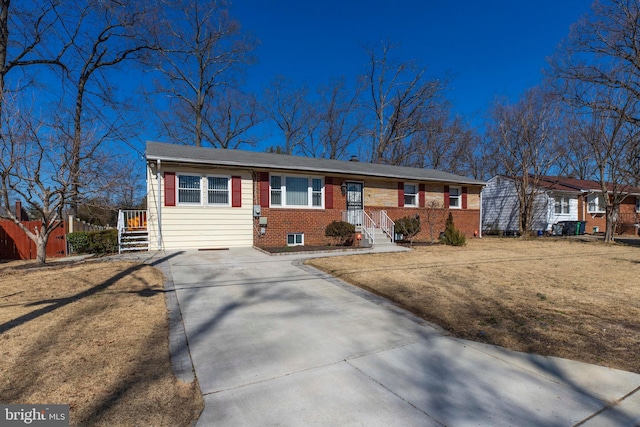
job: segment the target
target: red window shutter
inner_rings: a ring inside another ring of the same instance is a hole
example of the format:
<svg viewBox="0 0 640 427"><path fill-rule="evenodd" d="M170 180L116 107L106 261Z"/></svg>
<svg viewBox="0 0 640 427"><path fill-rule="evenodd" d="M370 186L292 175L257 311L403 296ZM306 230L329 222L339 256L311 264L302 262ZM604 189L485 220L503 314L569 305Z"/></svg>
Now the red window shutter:
<svg viewBox="0 0 640 427"><path fill-rule="evenodd" d="M174 172L164 172L164 192L165 206L176 206L176 177Z"/></svg>
<svg viewBox="0 0 640 427"><path fill-rule="evenodd" d="M419 207L425 207L425 184L419 184Z"/></svg>
<svg viewBox="0 0 640 427"><path fill-rule="evenodd" d="M444 187L444 206L445 208L449 208L450 206L450 199L449 187L450 186L446 185Z"/></svg>
<svg viewBox="0 0 640 427"><path fill-rule="evenodd" d="M232 207L242 207L241 178L240 176L232 176L231 180L232 184L231 186L232 190Z"/></svg>
<svg viewBox="0 0 640 427"><path fill-rule="evenodd" d="M333 209L333 190L334 190L332 177L325 177L325 209Z"/></svg>
<svg viewBox="0 0 640 427"><path fill-rule="evenodd" d="M462 187L462 209L467 209L467 198L468 188L466 187Z"/></svg>
<svg viewBox="0 0 640 427"><path fill-rule="evenodd" d="M269 198L270 200L269 194L270 190L269 177L269 172L261 172L259 177L260 183L260 207L269 207Z"/></svg>
<svg viewBox="0 0 640 427"><path fill-rule="evenodd" d="M402 182L398 182L398 206L400 207L404 207L404 183Z"/></svg>

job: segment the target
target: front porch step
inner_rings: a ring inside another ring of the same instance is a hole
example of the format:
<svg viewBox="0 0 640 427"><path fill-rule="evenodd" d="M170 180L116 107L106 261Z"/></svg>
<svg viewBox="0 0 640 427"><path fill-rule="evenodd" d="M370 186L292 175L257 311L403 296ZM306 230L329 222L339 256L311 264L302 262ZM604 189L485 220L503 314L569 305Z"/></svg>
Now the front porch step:
<svg viewBox="0 0 640 427"><path fill-rule="evenodd" d="M389 236L387 236L380 228L374 228L374 246L377 247L385 247L385 246L389 247L396 246L391 240ZM363 237L364 241L362 243L369 246L370 243L366 237ZM362 231L358 229L361 227L357 227L358 231Z"/></svg>

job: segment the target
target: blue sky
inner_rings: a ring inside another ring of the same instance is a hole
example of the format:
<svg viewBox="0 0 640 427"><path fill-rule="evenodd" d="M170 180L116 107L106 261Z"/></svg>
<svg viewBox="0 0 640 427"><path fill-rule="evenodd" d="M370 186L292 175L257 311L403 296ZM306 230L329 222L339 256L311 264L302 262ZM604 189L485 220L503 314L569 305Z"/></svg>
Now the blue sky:
<svg viewBox="0 0 640 427"><path fill-rule="evenodd" d="M508 96L514 101L523 90L538 83L547 58L568 33L571 25L590 9L591 0L488 0L482 1L352 0L297 1L285 0L237 0L232 3L231 14L242 23L243 30L251 33L262 42L256 53L258 62L248 70L248 89L262 90L275 75L282 75L313 88L333 77L343 76L347 79L354 79L366 69L365 47L379 45L385 40L400 45L402 58L415 60L435 76L451 75L453 79L448 96L454 103L456 111L476 123L481 121L488 106L496 96Z"/></svg>

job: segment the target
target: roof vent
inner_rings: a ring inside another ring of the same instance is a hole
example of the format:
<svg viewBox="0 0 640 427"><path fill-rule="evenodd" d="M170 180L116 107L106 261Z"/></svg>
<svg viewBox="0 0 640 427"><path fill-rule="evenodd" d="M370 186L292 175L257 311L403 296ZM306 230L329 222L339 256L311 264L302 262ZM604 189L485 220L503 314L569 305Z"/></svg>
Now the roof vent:
<svg viewBox="0 0 640 427"><path fill-rule="evenodd" d="M353 162L357 162L359 161L356 155L352 155L349 161Z"/></svg>

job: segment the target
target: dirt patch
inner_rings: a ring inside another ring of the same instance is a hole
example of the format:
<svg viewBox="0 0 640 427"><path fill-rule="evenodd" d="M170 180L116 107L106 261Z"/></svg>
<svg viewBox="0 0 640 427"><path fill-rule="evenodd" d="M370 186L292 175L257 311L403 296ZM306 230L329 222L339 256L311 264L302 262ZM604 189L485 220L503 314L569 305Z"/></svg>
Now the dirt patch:
<svg viewBox="0 0 640 427"><path fill-rule="evenodd" d="M58 265L41 269L22 269L23 262L0 270L0 353L3 361L0 365L0 401L4 403L70 404L72 425L133 425L188 426L204 405L197 383L187 384L178 381L172 374L168 344L168 328L162 274L154 267L133 263L109 262L92 262L68 266Z"/></svg>
<svg viewBox="0 0 640 427"><path fill-rule="evenodd" d="M486 238L470 240L465 247L436 246L415 248L412 252L363 255L315 259L308 263L349 282L391 299L422 317L443 327L457 337L499 345L514 350L562 357L640 373L640 270L640 249L623 245L556 239L537 239L533 240Z"/></svg>

